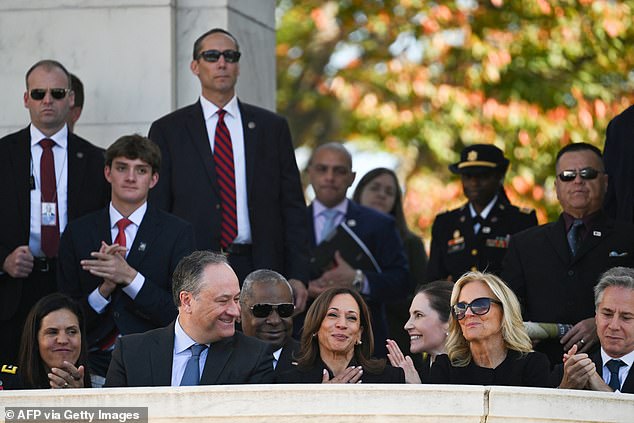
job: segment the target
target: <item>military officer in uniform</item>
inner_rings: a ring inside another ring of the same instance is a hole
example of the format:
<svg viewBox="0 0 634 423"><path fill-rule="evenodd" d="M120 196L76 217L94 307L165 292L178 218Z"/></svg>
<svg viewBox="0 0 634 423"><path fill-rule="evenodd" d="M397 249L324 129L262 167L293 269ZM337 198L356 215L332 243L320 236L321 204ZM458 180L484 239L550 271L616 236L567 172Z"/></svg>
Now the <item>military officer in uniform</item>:
<svg viewBox="0 0 634 423"><path fill-rule="evenodd" d="M531 209L521 209L510 204L503 187L504 177L509 164L502 151L493 145L475 144L462 149L460 162L448 166L452 173L461 175L464 194L469 201L459 208L438 215L433 223L430 257L427 270L427 281L446 279L456 281L464 272L477 270L499 274L501 266L511 235L538 224L535 211Z"/></svg>

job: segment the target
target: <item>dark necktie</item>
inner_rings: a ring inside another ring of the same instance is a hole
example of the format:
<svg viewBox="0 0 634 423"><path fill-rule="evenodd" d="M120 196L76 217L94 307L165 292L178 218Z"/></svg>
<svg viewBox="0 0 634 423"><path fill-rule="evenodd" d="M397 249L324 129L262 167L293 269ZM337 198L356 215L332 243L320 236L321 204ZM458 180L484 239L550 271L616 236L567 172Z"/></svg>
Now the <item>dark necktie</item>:
<svg viewBox="0 0 634 423"><path fill-rule="evenodd" d="M612 359L606 362L606 366L610 372L610 380L608 385L614 390L620 390L619 373L619 368L626 365L623 361L616 359Z"/></svg>
<svg viewBox="0 0 634 423"><path fill-rule="evenodd" d="M220 189L221 207L221 239L220 244L222 248L227 248L234 240L237 235L236 191L235 186L234 160L231 137L224 120L225 110L221 109L218 112L218 119L214 139L214 161Z"/></svg>
<svg viewBox="0 0 634 423"><path fill-rule="evenodd" d="M39 142L43 150L40 162L40 173L41 195L42 206L41 239L41 248L46 257L56 257L59 243L59 221L57 201L57 188L53 153L52 148L56 143L50 139L44 139ZM48 222L45 216L49 217Z"/></svg>
<svg viewBox="0 0 634 423"><path fill-rule="evenodd" d="M479 233L485 221L485 219L478 214L475 215L477 216L472 217L473 222L474 226L474 232L475 234ZM477 231L475 230L475 226L477 225L481 225L477 227Z"/></svg>
<svg viewBox="0 0 634 423"><path fill-rule="evenodd" d="M186 364L185 370L182 377L181 381L180 386L194 386L199 384L200 380L200 375L199 362L200 354L208 347L205 345L195 344L190 347L192 354Z"/></svg>
<svg viewBox="0 0 634 423"><path fill-rule="evenodd" d="M126 243L125 228L131 224L132 224L132 221L124 217L118 221L117 221L116 225L118 229L118 232L114 242L115 243L122 247L126 247Z"/></svg>
<svg viewBox="0 0 634 423"><path fill-rule="evenodd" d="M581 231L583 227L583 221L580 219L575 219L567 235L568 244L573 257L576 255L580 241L581 235Z"/></svg>

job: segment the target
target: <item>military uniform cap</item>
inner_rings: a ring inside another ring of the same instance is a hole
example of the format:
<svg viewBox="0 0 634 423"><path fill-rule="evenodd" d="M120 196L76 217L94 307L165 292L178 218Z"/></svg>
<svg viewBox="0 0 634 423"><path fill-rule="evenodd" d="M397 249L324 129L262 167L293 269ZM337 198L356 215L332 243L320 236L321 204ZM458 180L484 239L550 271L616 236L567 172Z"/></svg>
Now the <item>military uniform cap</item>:
<svg viewBox="0 0 634 423"><path fill-rule="evenodd" d="M480 173L493 170L505 173L509 164L509 160L505 158L502 150L490 144L474 144L463 149L461 153L461 157L459 162L449 165L450 171L457 174L470 173Z"/></svg>

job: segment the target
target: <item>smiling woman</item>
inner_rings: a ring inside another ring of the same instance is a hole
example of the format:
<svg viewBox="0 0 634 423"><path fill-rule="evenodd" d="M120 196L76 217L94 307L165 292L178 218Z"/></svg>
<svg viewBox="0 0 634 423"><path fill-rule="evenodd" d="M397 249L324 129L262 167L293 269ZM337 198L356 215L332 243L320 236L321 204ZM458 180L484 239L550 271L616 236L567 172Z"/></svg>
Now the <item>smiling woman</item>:
<svg viewBox="0 0 634 423"><path fill-rule="evenodd" d="M277 379L277 383L361 383L405 383L405 377L402 369L386 365L385 360L370 359L374 346L374 341L369 310L363 299L356 290L345 288L332 288L319 295L307 312L301 340L301 348L297 358L298 366L280 374Z"/></svg>
<svg viewBox="0 0 634 423"><path fill-rule="evenodd" d="M454 284L451 299L453 317L449 325L449 336L447 342L447 355L440 355L431 368L430 383L549 387L549 362L544 354L532 351L531 342L523 325L519 301L514 294L501 279L492 274L477 272L467 272Z"/></svg>
<svg viewBox="0 0 634 423"><path fill-rule="evenodd" d="M55 293L44 297L36 303L28 315L25 325L20 348L20 362L18 367L3 366L0 375L0 380L4 389L70 388L87 388L91 386L89 373L85 365L87 357L83 314L79 305L66 295Z"/></svg>

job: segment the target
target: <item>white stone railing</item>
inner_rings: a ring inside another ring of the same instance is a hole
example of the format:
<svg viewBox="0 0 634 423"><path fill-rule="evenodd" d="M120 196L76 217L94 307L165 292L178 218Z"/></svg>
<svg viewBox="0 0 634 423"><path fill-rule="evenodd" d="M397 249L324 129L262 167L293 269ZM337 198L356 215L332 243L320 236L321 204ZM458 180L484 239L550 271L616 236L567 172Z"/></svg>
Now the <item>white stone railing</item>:
<svg viewBox="0 0 634 423"><path fill-rule="evenodd" d="M488 422L634 422L634 395L550 389L436 385L360 385L261 385L136 388L15 391L0 391L0 416L4 419L6 407L148 407L149 421L153 423L216 422L282 423L299 422L313 423L320 422L408 422ZM15 419L6 422L20 421Z"/></svg>

